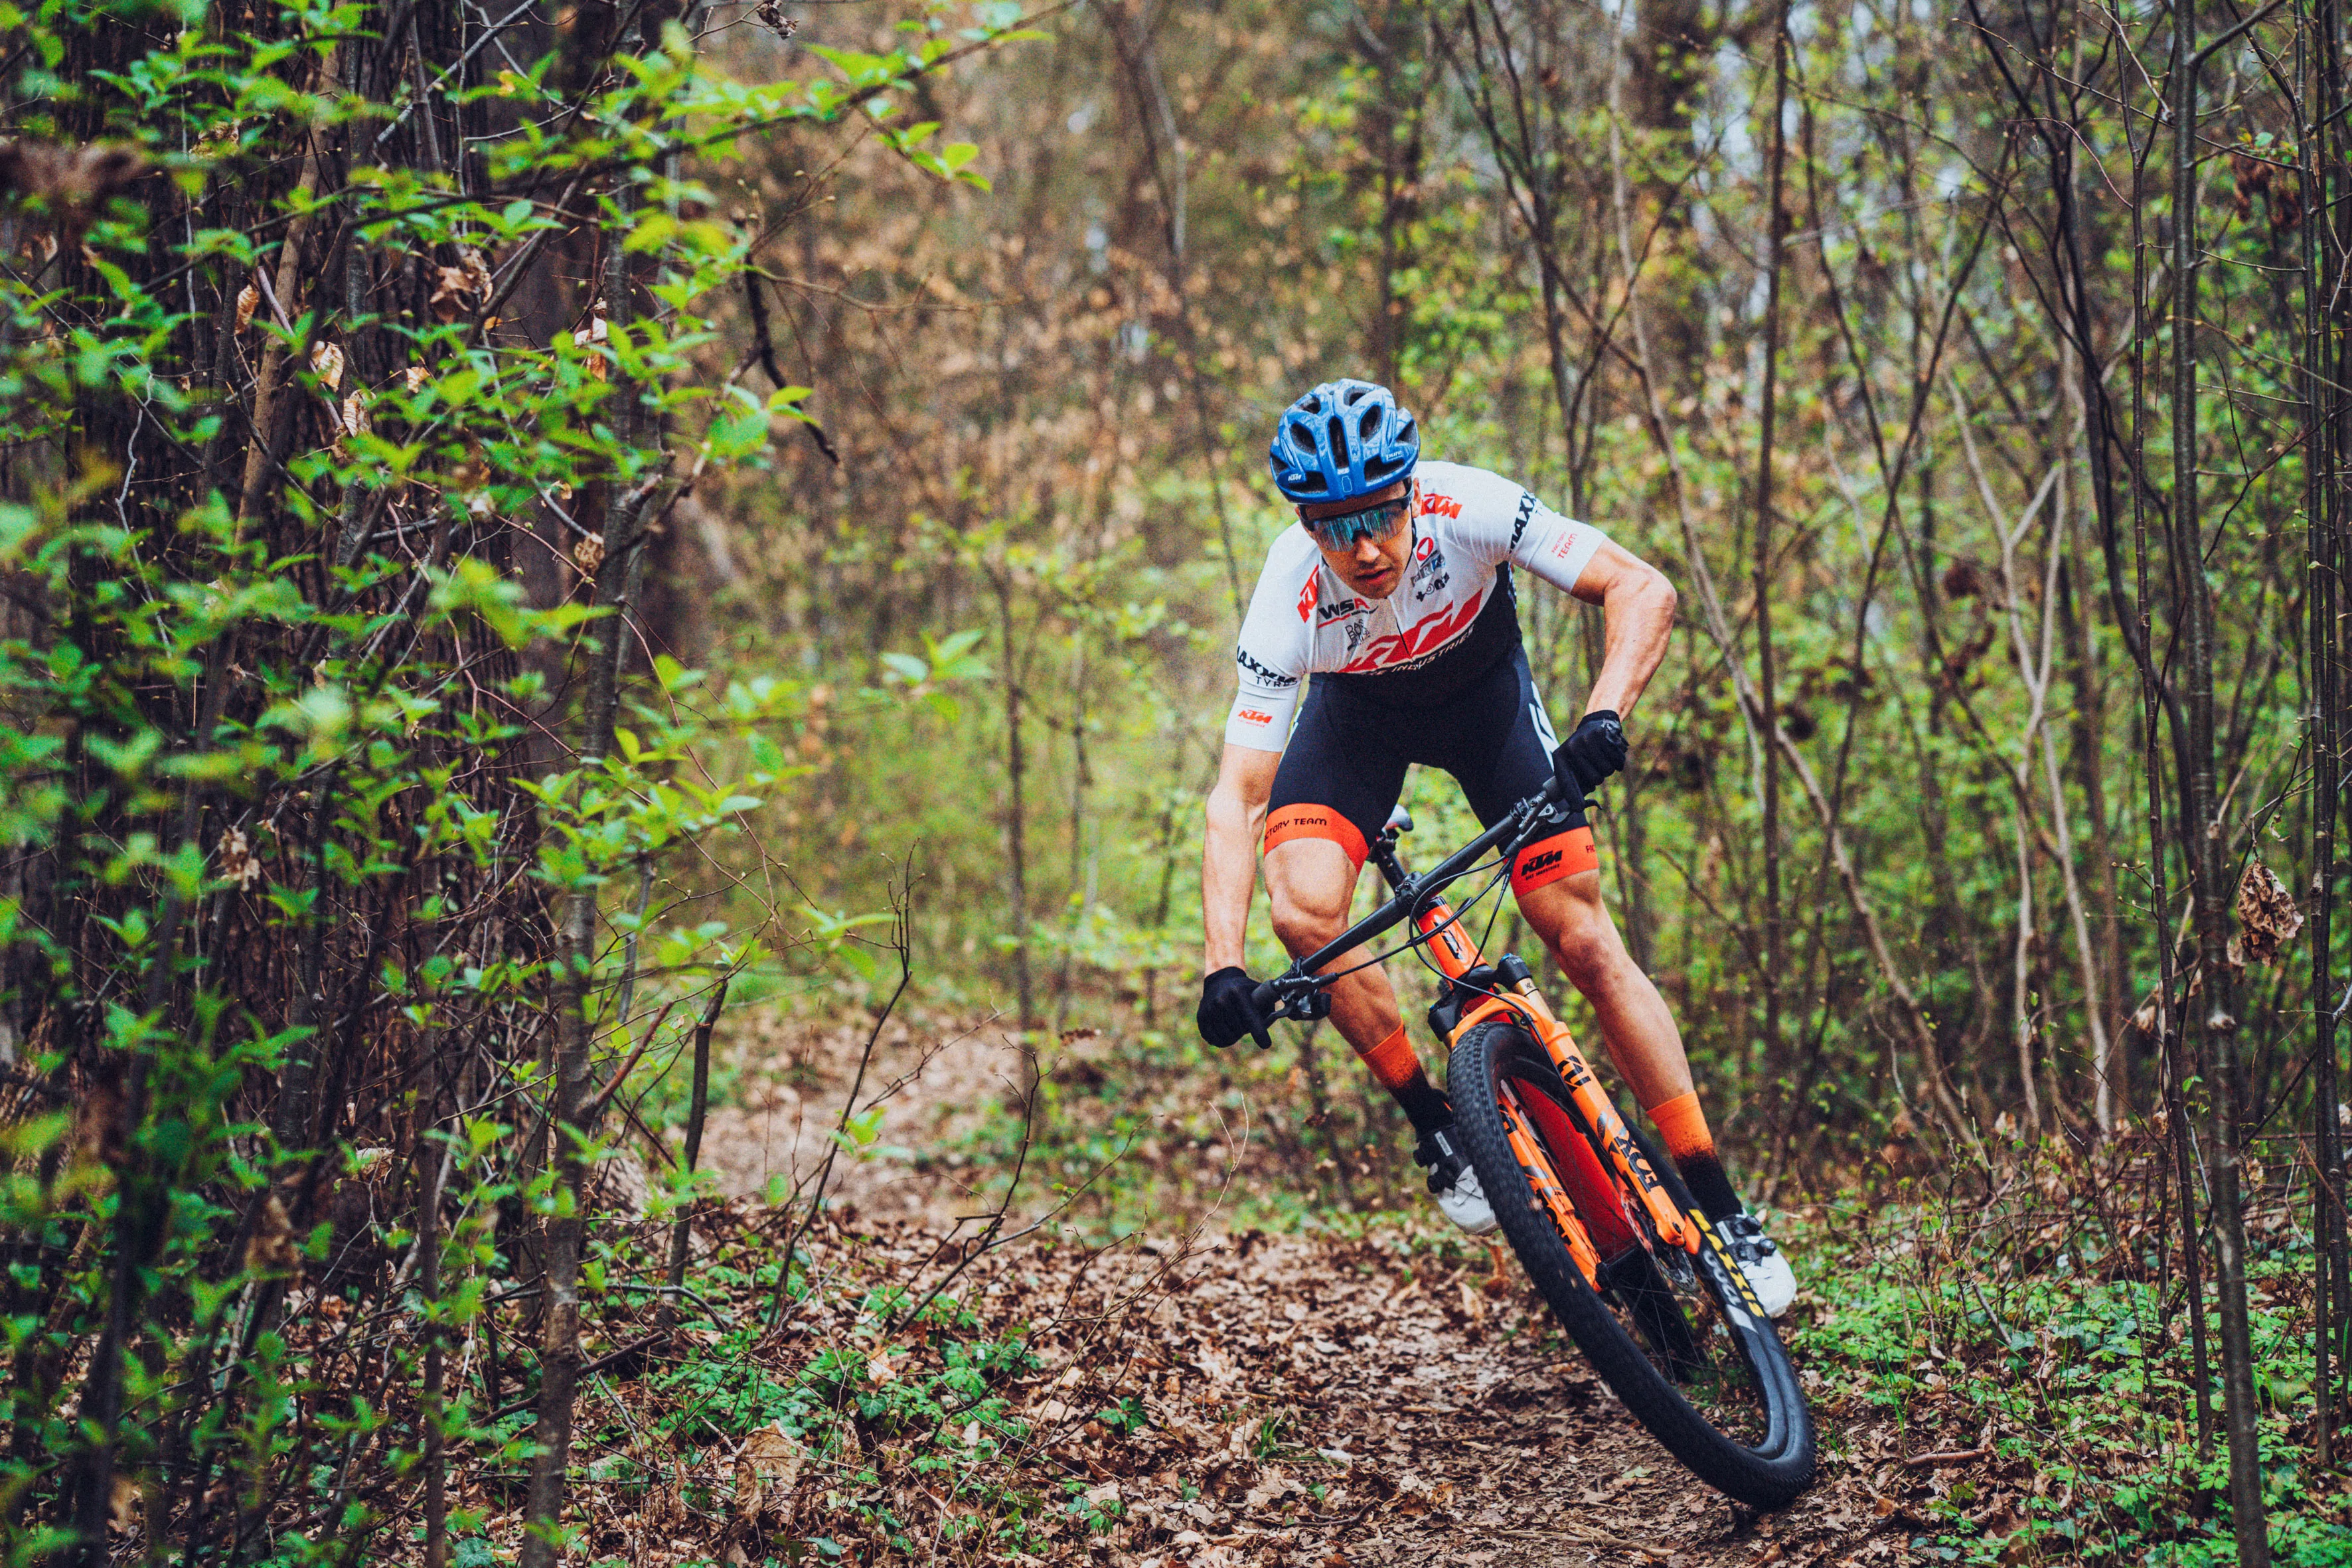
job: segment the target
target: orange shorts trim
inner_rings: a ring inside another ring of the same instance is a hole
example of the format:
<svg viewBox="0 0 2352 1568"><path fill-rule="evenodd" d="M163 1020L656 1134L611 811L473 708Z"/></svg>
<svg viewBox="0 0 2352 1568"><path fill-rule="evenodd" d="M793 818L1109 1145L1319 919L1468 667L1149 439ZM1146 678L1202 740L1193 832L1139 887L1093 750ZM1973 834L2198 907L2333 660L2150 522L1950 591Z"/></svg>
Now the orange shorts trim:
<svg viewBox="0 0 2352 1568"><path fill-rule="evenodd" d="M1367 858L1369 846L1359 829L1337 810L1321 805L1293 805L1272 813L1267 819L1264 841L1265 849L1268 851L1281 844L1297 838L1322 838L1338 844L1348 853L1354 867L1360 869Z"/></svg>
<svg viewBox="0 0 2352 1568"><path fill-rule="evenodd" d="M1515 894L1521 895L1561 879L1598 868L1597 846L1591 826L1580 826L1542 838L1522 850L1515 861L1510 882Z"/></svg>

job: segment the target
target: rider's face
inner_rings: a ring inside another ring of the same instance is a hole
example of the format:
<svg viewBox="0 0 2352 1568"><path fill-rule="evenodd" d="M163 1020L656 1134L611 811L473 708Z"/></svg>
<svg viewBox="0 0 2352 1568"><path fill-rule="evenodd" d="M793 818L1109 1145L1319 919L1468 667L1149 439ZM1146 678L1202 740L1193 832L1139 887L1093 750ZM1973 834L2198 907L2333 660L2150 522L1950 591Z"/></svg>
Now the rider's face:
<svg viewBox="0 0 2352 1568"><path fill-rule="evenodd" d="M1355 593L1374 600L1385 599L1401 584L1412 545L1412 520L1418 508L1418 485L1417 480L1391 485L1371 495L1344 502L1301 505L1298 510L1302 521L1310 523L1321 518L1350 512L1405 495L1412 502L1387 536L1357 538L1348 548L1337 551L1316 540L1327 565Z"/></svg>

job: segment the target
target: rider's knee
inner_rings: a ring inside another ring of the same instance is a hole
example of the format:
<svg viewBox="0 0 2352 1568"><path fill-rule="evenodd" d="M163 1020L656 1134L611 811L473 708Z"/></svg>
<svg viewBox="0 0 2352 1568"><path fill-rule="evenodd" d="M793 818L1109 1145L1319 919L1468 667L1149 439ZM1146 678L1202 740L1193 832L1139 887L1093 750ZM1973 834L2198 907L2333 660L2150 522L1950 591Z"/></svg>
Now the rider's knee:
<svg viewBox="0 0 2352 1568"><path fill-rule="evenodd" d="M1325 910L1277 893L1272 900L1271 917L1275 931L1287 950L1295 954L1311 952L1338 937L1345 928L1344 912Z"/></svg>
<svg viewBox="0 0 2352 1568"><path fill-rule="evenodd" d="M1560 931L1555 944L1555 954L1567 978L1582 988L1607 973L1613 959L1617 944L1610 939L1614 934L1590 928L1570 928Z"/></svg>
<svg viewBox="0 0 2352 1568"><path fill-rule="evenodd" d="M1595 888L1568 889L1562 885L1567 896L1557 899L1548 923L1556 957L1570 980L1580 984L1606 973L1622 951L1622 941Z"/></svg>

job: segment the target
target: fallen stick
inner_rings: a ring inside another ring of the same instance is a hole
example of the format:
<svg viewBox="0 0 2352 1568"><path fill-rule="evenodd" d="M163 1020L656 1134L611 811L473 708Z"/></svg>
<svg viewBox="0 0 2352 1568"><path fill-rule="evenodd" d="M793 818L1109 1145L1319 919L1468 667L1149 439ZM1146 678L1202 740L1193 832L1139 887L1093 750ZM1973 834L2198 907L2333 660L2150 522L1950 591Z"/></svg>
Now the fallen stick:
<svg viewBox="0 0 2352 1568"><path fill-rule="evenodd" d="M1972 1461L1989 1458L1991 1452L1990 1446L1981 1446L1967 1449L1939 1451L1907 1458L1903 1462L1906 1468L1925 1468Z"/></svg>

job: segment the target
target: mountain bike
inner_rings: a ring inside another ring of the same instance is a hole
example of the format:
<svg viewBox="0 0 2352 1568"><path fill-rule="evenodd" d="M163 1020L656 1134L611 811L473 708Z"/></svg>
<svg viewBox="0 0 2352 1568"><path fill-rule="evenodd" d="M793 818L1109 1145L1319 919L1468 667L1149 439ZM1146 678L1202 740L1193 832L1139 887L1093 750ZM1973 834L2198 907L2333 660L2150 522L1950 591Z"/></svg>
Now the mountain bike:
<svg viewBox="0 0 2352 1568"><path fill-rule="evenodd" d="M1732 1498L1762 1510L1781 1507L1803 1490L1812 1473L1816 1438L1796 1373L1743 1273L1667 1160L1621 1114L1516 953L1488 964L1470 940L1464 918L1506 879L1515 852L1545 830L1563 787L1557 779L1426 873L1409 873L1396 848L1412 820L1400 809L1370 849L1393 896L1329 943L1257 988L1254 1000L1269 1019L1325 1016L1331 981L1408 949L1434 969L1444 987L1427 1022L1450 1053L1446 1079L1461 1142L1511 1247L1563 1328L1633 1415L1696 1476ZM1345 970L1319 974L1325 965L1409 921L1413 933L1396 948ZM1456 912L1443 896L1454 882L1489 869L1493 878Z"/></svg>

